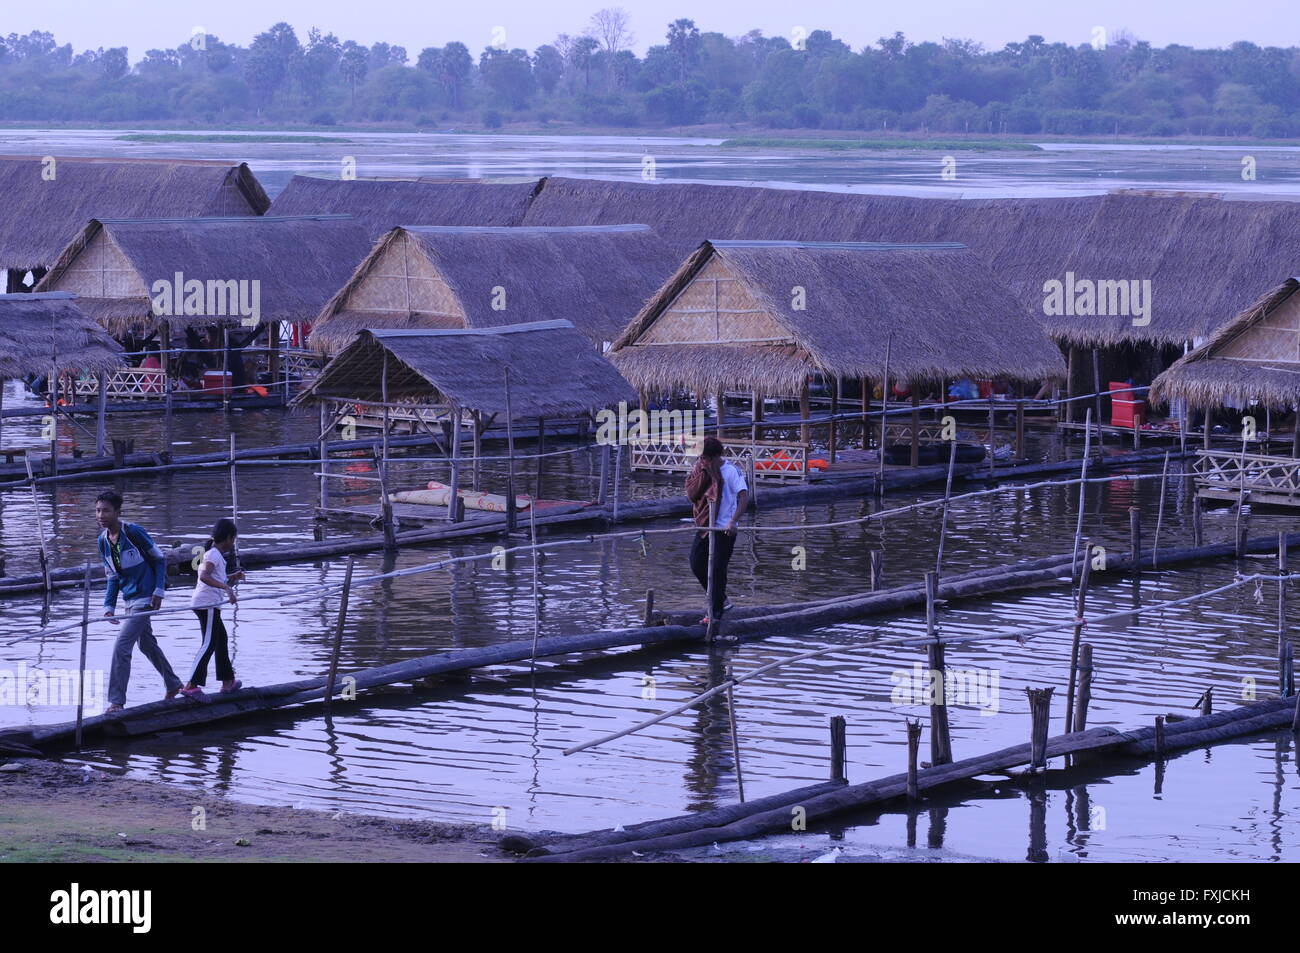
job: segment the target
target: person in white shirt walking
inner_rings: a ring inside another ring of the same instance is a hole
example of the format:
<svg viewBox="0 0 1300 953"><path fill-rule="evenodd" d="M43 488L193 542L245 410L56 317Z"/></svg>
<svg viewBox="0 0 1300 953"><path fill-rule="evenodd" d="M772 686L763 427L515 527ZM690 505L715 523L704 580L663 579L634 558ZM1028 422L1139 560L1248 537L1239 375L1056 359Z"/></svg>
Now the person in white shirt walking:
<svg viewBox="0 0 1300 953"><path fill-rule="evenodd" d="M707 437L704 441L701 455L686 481L686 493L693 506L696 525L702 528L709 527L709 504L716 504L716 520L713 527L724 531L715 534L712 600L710 615L701 620L701 625L722 618L724 610L730 607L726 595L728 565L734 548L737 522L748 508L749 496L747 484L739 468L723 458L723 444L716 437ZM709 532L697 532L693 541L690 556L691 569L703 588L709 590Z"/></svg>
<svg viewBox="0 0 1300 953"><path fill-rule="evenodd" d="M234 519L222 518L217 523L207 545L190 605L199 620L202 639L200 649L194 661L189 679L181 693L192 698L203 699L209 661L215 656L217 678L222 681L221 693L234 692L243 684L236 679L229 655L228 636L222 620L220 606L226 601L234 605L238 600L234 584L242 580L244 574L241 570L228 578L226 556L234 550L238 532Z"/></svg>

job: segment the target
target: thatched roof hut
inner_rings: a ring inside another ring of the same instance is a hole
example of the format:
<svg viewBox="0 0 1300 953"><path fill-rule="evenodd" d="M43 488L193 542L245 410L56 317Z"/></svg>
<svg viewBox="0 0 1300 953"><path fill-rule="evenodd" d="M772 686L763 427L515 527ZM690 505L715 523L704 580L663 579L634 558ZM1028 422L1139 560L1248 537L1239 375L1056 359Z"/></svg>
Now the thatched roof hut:
<svg viewBox="0 0 1300 953"><path fill-rule="evenodd" d="M684 259L706 239L877 242L962 242L1031 308L1040 307L1042 281L1062 274L1064 261L1099 206L1102 196L1031 199L939 199L889 195L680 183L643 183L550 177L529 207L523 221L527 225L592 225L631 221L647 223Z"/></svg>
<svg viewBox="0 0 1300 953"><path fill-rule="evenodd" d="M246 164L221 161L58 157L24 156L0 156L0 194L6 198L0 206L0 268L30 270L50 267L66 244L93 218L177 216L260 216L270 205L267 195Z"/></svg>
<svg viewBox="0 0 1300 953"><path fill-rule="evenodd" d="M1195 408L1210 408L1228 405L1243 407L1258 402L1275 409L1288 409L1300 403L1300 294L1300 279L1289 277L1231 320L1220 326L1207 341L1178 360L1152 383L1151 398L1162 403L1180 400Z"/></svg>
<svg viewBox="0 0 1300 953"><path fill-rule="evenodd" d="M597 347L613 340L679 262L649 227L639 225L550 228L397 227L384 236L319 315L310 338L311 346L326 355L341 352L361 329L483 328L541 320L568 319Z"/></svg>
<svg viewBox="0 0 1300 953"><path fill-rule="evenodd" d="M424 178L406 179L362 179L344 180L296 174L274 201L268 215L350 214L357 218L373 241L400 224L439 226L510 226L522 224L524 213L545 180L530 180L522 182L488 182L464 179L454 180Z"/></svg>
<svg viewBox="0 0 1300 953"><path fill-rule="evenodd" d="M594 351L570 321L557 320L484 328L432 330L363 330L294 401L303 406L330 399L382 401L385 358L387 354L387 395L390 402L416 400L453 405L485 415L506 413L504 374L509 373L511 410L515 418L569 416L594 412L622 401L633 402L637 395L609 362Z"/></svg>
<svg viewBox="0 0 1300 953"><path fill-rule="evenodd" d="M45 374L56 368L61 371L97 373L114 370L123 366L122 349L95 321L78 308L74 295L56 292L39 294L23 293L0 295L0 381L7 378L25 378L34 374Z"/></svg>
<svg viewBox="0 0 1300 953"><path fill-rule="evenodd" d="M233 305L240 290L250 291L256 284L259 318L264 321L308 322L347 279L371 246L363 229L349 216L264 217L240 218L92 220L63 251L37 288L77 293L81 309L115 332L135 326L239 325L246 315ZM201 282L202 296L187 303L183 299L169 302L178 274L186 282Z"/></svg>
<svg viewBox="0 0 1300 953"><path fill-rule="evenodd" d="M818 243L710 240L705 242L656 293L616 341L609 358L636 387L653 391L683 388L710 393L733 389L796 394L812 371L840 377L883 379L888 341L891 380L936 381L944 378L1004 376L1025 381L1063 375L1065 368L1059 352L1035 320L971 252L959 244Z"/></svg>
<svg viewBox="0 0 1300 953"><path fill-rule="evenodd" d="M1106 197L1056 279L1064 281L1068 271L1077 282L1149 282L1151 301L1149 323L1128 313L1043 315L1051 335L1059 341L1081 347L1112 347L1126 342L1178 346L1207 336L1236 313L1242 300L1254 300L1289 274L1295 262L1295 247L1300 238L1300 204L1288 202L1225 201L1213 194L1117 192Z"/></svg>

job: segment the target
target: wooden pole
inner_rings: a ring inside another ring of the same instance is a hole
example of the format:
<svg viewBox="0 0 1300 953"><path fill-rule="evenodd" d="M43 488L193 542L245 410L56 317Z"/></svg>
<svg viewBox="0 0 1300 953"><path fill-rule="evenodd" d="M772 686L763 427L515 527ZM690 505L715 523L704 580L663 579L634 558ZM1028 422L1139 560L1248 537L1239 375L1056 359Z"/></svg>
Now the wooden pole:
<svg viewBox="0 0 1300 953"><path fill-rule="evenodd" d="M1291 650L1286 619L1286 592L1288 580L1284 578L1278 582L1278 629L1277 644L1279 679L1279 695L1286 698L1294 692L1291 664ZM1284 577L1287 575L1287 552L1285 531L1278 531L1277 575Z"/></svg>
<svg viewBox="0 0 1300 953"><path fill-rule="evenodd" d="M762 403L758 390L753 390L751 393L751 442L756 443L759 438L759 427L758 425L762 418Z"/></svg>
<svg viewBox="0 0 1300 953"><path fill-rule="evenodd" d="M107 455L106 420L107 396L107 375L101 371L97 376L97 411L96 434L96 455L102 457ZM0 386L4 383L0 380Z"/></svg>
<svg viewBox="0 0 1300 953"><path fill-rule="evenodd" d="M947 708L946 675L943 644L939 639L936 622L936 610L938 581L936 572L927 572L925 577L926 591L926 618L927 638L931 640L927 646L930 675L935 681L936 702L931 705L930 738L931 761L933 765L949 764L952 760L951 741Z"/></svg>
<svg viewBox="0 0 1300 953"><path fill-rule="evenodd" d="M1242 447L1239 464L1239 494L1235 518L1234 544L1236 548L1236 554L1239 559L1244 553L1244 542L1242 526L1242 516L1246 495L1246 463L1245 459L1247 442L1243 431Z"/></svg>
<svg viewBox="0 0 1300 953"><path fill-rule="evenodd" d="M450 494L448 509L448 521L454 523L459 522L462 518L462 508L459 495L461 483L461 423L462 411L458 404L452 404L451 409L453 417L452 421L451 474Z"/></svg>
<svg viewBox="0 0 1300 953"><path fill-rule="evenodd" d="M1164 458L1160 487L1160 493L1156 525L1153 540L1153 569L1157 568L1158 564L1159 540L1165 506L1169 460L1171 454L1167 451Z"/></svg>
<svg viewBox="0 0 1300 953"><path fill-rule="evenodd" d="M1086 551L1081 573L1075 608L1075 619L1071 646L1070 669L1066 710L1065 727L1068 731L1073 718L1076 682L1078 674L1079 656L1082 630L1085 624L1084 615L1089 584L1091 567L1090 553Z"/></svg>
<svg viewBox="0 0 1300 953"><path fill-rule="evenodd" d="M477 492L481 490L481 475L482 441L484 427L482 415L479 411L473 411L473 418L473 489Z"/></svg>
<svg viewBox="0 0 1300 953"><path fill-rule="evenodd" d="M1075 378L1076 353L1078 349L1074 345L1070 345L1067 350L1067 375L1066 398L1064 406L1064 420L1071 423L1075 421L1077 416L1076 403L1073 399L1075 395L1073 390Z"/></svg>
<svg viewBox="0 0 1300 953"><path fill-rule="evenodd" d="M538 576L538 558L536 512L536 499L530 501L529 509L530 513L530 547L532 558L532 582L533 622L533 645L532 660L535 665L540 629L540 606Z"/></svg>
<svg viewBox="0 0 1300 953"><path fill-rule="evenodd" d="M1199 493L1193 496L1192 505L1192 517L1194 544L1197 548L1203 545L1203 504Z"/></svg>
<svg viewBox="0 0 1300 953"><path fill-rule="evenodd" d="M1073 575L1078 573L1077 560L1082 531L1086 501L1086 484L1090 452L1091 424L1091 412L1089 409L1085 422L1085 445L1081 468L1081 479L1079 492L1078 513L1074 541L1073 556L1071 566Z"/></svg>
<svg viewBox="0 0 1300 953"><path fill-rule="evenodd" d="M1029 700L1031 715L1031 757L1029 769L1030 773L1039 773L1046 770L1047 760L1047 748L1051 698L1054 691L1053 687L1035 689L1027 687L1025 690Z"/></svg>
<svg viewBox="0 0 1300 953"><path fill-rule="evenodd" d="M828 424L828 448L829 462L832 466L836 461L837 433L837 417L839 410L840 378L835 376L831 378L831 393L830 420Z"/></svg>
<svg viewBox="0 0 1300 953"><path fill-rule="evenodd" d="M174 390L171 385L170 336L170 323L164 322L160 329L160 336L162 347L162 385L164 389L165 419L165 430L166 452L171 453L173 445L173 408ZM223 377L223 388L226 381ZM223 368L224 366L224 351L223 353Z"/></svg>
<svg viewBox="0 0 1300 953"><path fill-rule="evenodd" d="M609 444L604 444L601 448L599 484L597 494L597 503L603 506L606 502L608 495L609 477L611 449Z"/></svg>
<svg viewBox="0 0 1300 953"><path fill-rule="evenodd" d="M830 780L847 782L846 765L846 721L844 716L840 715L830 716L829 722L830 732Z"/></svg>
<svg viewBox="0 0 1300 953"><path fill-rule="evenodd" d="M918 756L921 731L921 726L919 721L914 722L909 719L907 725L908 758L907 779L907 798L911 801L919 800L918 769Z"/></svg>
<svg viewBox="0 0 1300 953"><path fill-rule="evenodd" d="M396 535L394 523L392 506L387 476L387 470L382 461L378 456L380 452L376 446L372 452L375 456L376 468L380 485L380 514L384 538L384 549L390 551L396 548Z"/></svg>
<svg viewBox="0 0 1300 953"><path fill-rule="evenodd" d="M908 385L912 410L910 416L911 441L910 448L910 465L913 469L919 466L920 426L919 395L917 391L917 385L915 381L909 381Z"/></svg>
<svg viewBox="0 0 1300 953"><path fill-rule="evenodd" d="M871 550L869 554L871 581L871 591L877 591L880 587L883 571L883 550Z"/></svg>
<svg viewBox="0 0 1300 953"><path fill-rule="evenodd" d="M1103 418L1102 412L1101 379L1099 365L1099 348L1092 348L1092 357L1094 388L1094 419L1098 428L1098 448L1104 445Z"/></svg>
<svg viewBox="0 0 1300 953"><path fill-rule="evenodd" d="M49 375L47 388L50 396L50 476L58 476L58 449L59 407L60 376L56 370Z"/></svg>
<svg viewBox="0 0 1300 953"><path fill-rule="evenodd" d="M1135 577L1140 574L1140 508L1136 506L1130 506L1128 510L1130 531L1130 551L1133 564L1132 570Z"/></svg>
<svg viewBox="0 0 1300 953"><path fill-rule="evenodd" d="M1212 687L1207 687L1200 700L1200 711L1203 716L1207 716L1213 713L1213 691Z"/></svg>
<svg viewBox="0 0 1300 953"><path fill-rule="evenodd" d="M708 556L706 598L707 605L705 616L708 620L706 636L710 641L715 637L718 629L719 622L714 611L714 578L716 547L716 534L714 530L716 522L716 502L709 500L708 529Z"/></svg>
<svg viewBox="0 0 1300 953"><path fill-rule="evenodd" d="M329 716L336 680L343 633L347 612L355 557L349 556L345 571L345 575L330 662L323 700L326 716Z"/></svg>
<svg viewBox="0 0 1300 953"><path fill-rule="evenodd" d="M1025 457L1025 411L1024 400L1019 400L1016 404L1015 427L1015 452L1017 460L1023 460Z"/></svg>
<svg viewBox="0 0 1300 953"><path fill-rule="evenodd" d="M732 749L738 788L739 801L744 804L745 798L743 776L738 740L738 734L734 695L734 682L729 669L727 674L728 682L726 691L728 715Z"/></svg>
<svg viewBox="0 0 1300 953"><path fill-rule="evenodd" d="M801 385L799 397L800 409L800 442L806 445L810 444L810 433L809 418L810 414L809 403L809 388L806 374Z"/></svg>
<svg viewBox="0 0 1300 953"><path fill-rule="evenodd" d="M5 377L0 377L0 448L3 448L3 418L2 414L3 408L4 391L7 383Z"/></svg>
<svg viewBox="0 0 1300 953"><path fill-rule="evenodd" d="M1158 758L1163 758L1165 747L1165 716L1155 716L1154 755Z"/></svg>
<svg viewBox="0 0 1300 953"><path fill-rule="evenodd" d="M75 735L75 748L80 751L82 743L87 646L88 638L89 612L89 602L91 575L91 566L88 561L84 566L83 589L83 610L81 627L80 656L78 672L78 696Z"/></svg>
<svg viewBox="0 0 1300 953"><path fill-rule="evenodd" d="M504 383L508 448L507 492L506 509L507 534L515 532L517 519L514 476L515 470L515 450L513 424L513 417L509 373L507 369L504 373Z"/></svg>
<svg viewBox="0 0 1300 953"><path fill-rule="evenodd" d="M1209 450L1211 446L1211 413L1209 408L1207 407L1204 412L1203 437L1203 449Z"/></svg>
<svg viewBox="0 0 1300 953"><path fill-rule="evenodd" d="M232 517L238 522L239 507L238 502L236 448L236 435L232 432L229 436L229 456L230 478L232 510Z"/></svg>
<svg viewBox="0 0 1300 953"><path fill-rule="evenodd" d="M650 628L654 623L654 589L646 589L645 608L643 619L643 627Z"/></svg>
<svg viewBox="0 0 1300 953"><path fill-rule="evenodd" d="M34 511L39 534L39 555L45 593L52 591L49 560L41 507L33 473L30 456L25 455L24 459L29 484L31 488Z"/></svg>
<svg viewBox="0 0 1300 953"><path fill-rule="evenodd" d="M892 331L887 334L887 340L882 393L882 404L878 470L876 493L878 497L883 497L885 490L885 455L887 440L887 427L889 395L889 376L892 345Z"/></svg>
<svg viewBox="0 0 1300 953"><path fill-rule="evenodd" d="M935 575L941 574L949 504L951 494L957 448L957 443L955 436L950 445L950 458L941 513L941 521L935 569Z"/></svg>
<svg viewBox="0 0 1300 953"><path fill-rule="evenodd" d="M1079 677L1079 685L1077 707L1074 715L1073 732L1079 732L1086 730L1088 710L1090 704L1092 677L1094 669L1092 648L1090 644L1084 643L1080 648Z"/></svg>
<svg viewBox="0 0 1300 953"><path fill-rule="evenodd" d="M328 507L329 495L328 477L324 474L328 473L328 448L329 412L326 404L322 402L319 406L319 424L318 455L320 459L321 473L319 490L320 502L320 507L322 511Z"/></svg>
<svg viewBox="0 0 1300 953"><path fill-rule="evenodd" d="M989 427L989 437L988 472L990 481L994 478L995 468L996 434L995 429L996 422L995 415L995 401L990 394L988 411Z"/></svg>
<svg viewBox="0 0 1300 953"><path fill-rule="evenodd" d="M223 382L223 409L229 412L233 379L229 362L230 356L230 327L223 327L223 343L222 360ZM170 384L170 367L165 377L169 393L171 389Z"/></svg>
<svg viewBox="0 0 1300 953"><path fill-rule="evenodd" d="M622 444L613 446L613 484L612 517L613 524L617 524L619 520L619 513L620 493Z"/></svg>
<svg viewBox="0 0 1300 953"><path fill-rule="evenodd" d="M862 424L862 451L868 450L870 443L870 429L869 414L871 394L869 378L863 377L860 381L862 404L861 420Z"/></svg>
<svg viewBox="0 0 1300 953"><path fill-rule="evenodd" d="M545 418L538 417L537 463L536 483L534 496L535 500L541 498L543 493L543 482L545 458Z"/></svg>

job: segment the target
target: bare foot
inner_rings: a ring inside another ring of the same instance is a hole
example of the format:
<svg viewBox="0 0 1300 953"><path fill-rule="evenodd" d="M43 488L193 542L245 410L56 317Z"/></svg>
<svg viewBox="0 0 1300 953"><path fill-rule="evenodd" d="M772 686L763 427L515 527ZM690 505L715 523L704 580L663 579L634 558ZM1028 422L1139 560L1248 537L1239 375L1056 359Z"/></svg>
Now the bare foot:
<svg viewBox="0 0 1300 953"><path fill-rule="evenodd" d="M123 705L114 704L106 707L104 714L112 714L125 710Z"/></svg>

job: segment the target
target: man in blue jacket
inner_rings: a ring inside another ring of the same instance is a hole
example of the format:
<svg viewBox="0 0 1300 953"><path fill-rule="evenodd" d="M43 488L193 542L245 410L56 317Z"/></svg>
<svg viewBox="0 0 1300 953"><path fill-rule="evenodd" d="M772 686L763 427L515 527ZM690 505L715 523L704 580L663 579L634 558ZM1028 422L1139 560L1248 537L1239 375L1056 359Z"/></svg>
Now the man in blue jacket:
<svg viewBox="0 0 1300 953"><path fill-rule="evenodd" d="M112 490L100 494L96 502L96 518L102 530L97 541L107 580L105 600L105 617L114 617L119 593L123 598L126 616L115 644L110 672L107 714L124 709L134 647L138 641L142 652L162 676L166 687L165 699L173 697L182 686L153 635L150 616L144 613L161 608L165 586L166 558L142 527L120 520L123 498Z"/></svg>

